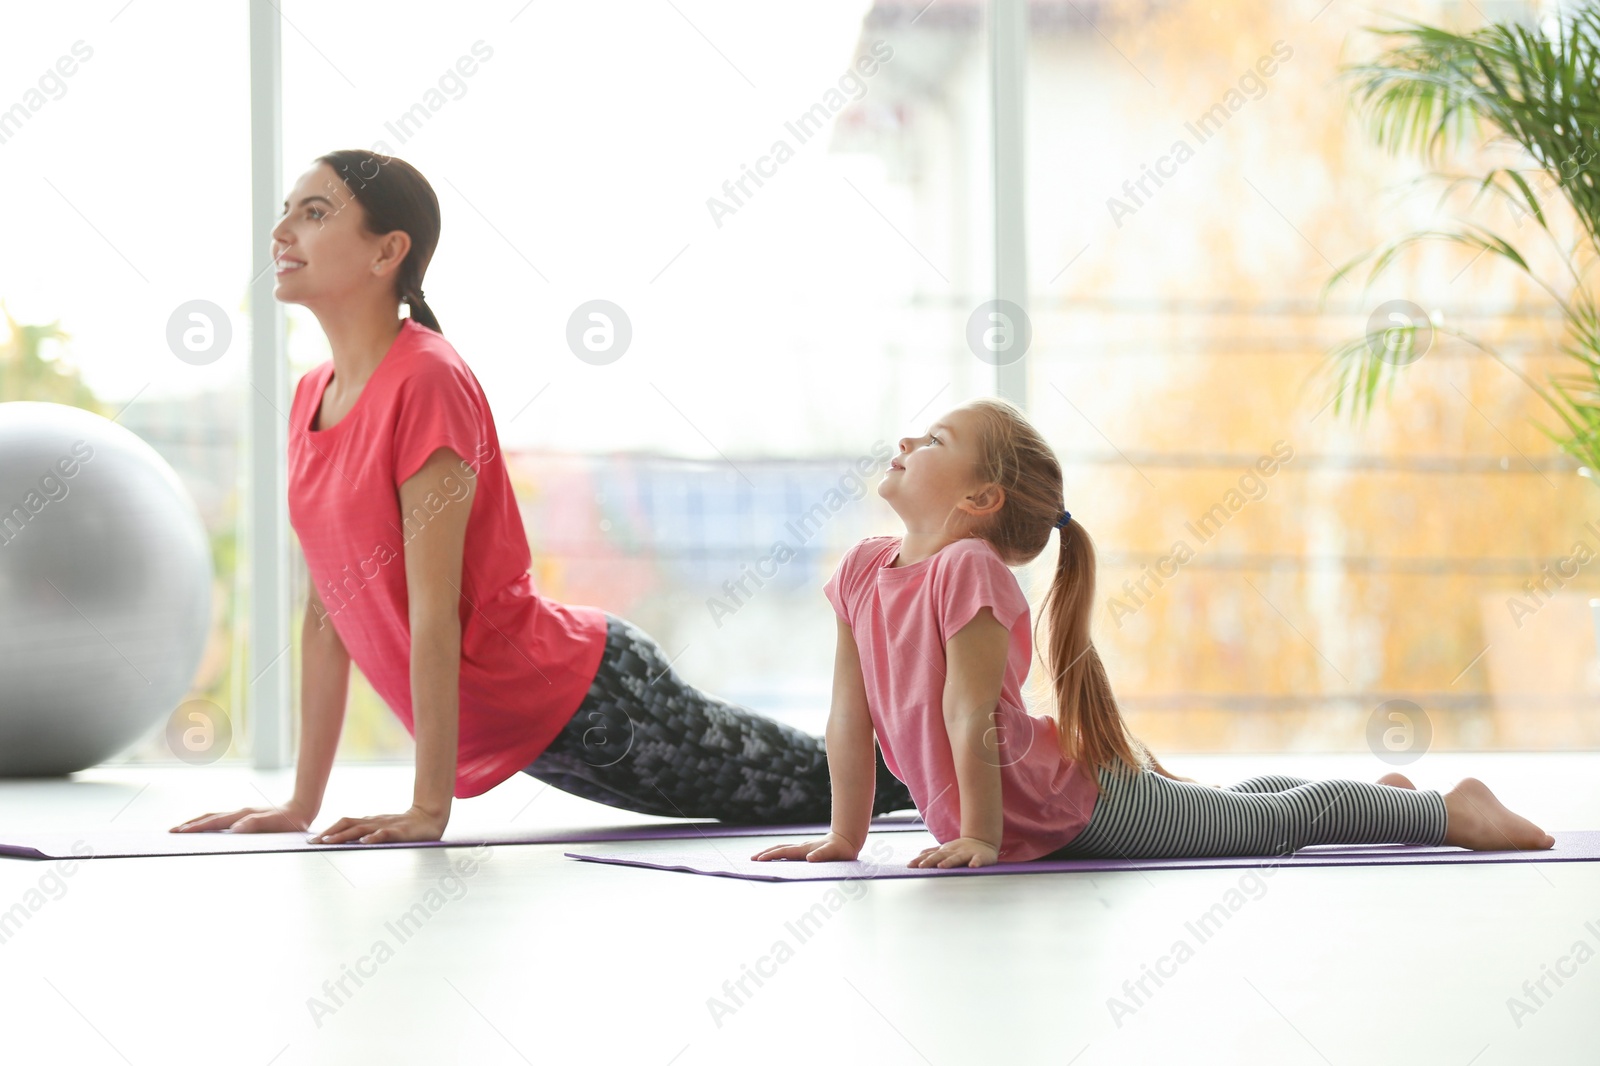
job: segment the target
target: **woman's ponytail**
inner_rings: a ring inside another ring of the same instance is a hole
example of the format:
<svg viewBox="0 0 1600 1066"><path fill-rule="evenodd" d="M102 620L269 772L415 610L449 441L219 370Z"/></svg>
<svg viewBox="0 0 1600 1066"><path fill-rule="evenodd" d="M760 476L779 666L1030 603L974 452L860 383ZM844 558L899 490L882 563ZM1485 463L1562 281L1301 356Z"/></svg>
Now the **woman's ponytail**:
<svg viewBox="0 0 1600 1066"><path fill-rule="evenodd" d="M317 157L317 162L326 164L339 174L346 190L362 207L362 226L369 234L380 237L399 230L408 234L412 243L395 276L395 301L408 303L411 317L418 323L442 334L437 318L423 299L422 284L440 237L442 219L438 199L430 183L415 167L399 158L364 149L337 150Z"/></svg>
<svg viewBox="0 0 1600 1066"><path fill-rule="evenodd" d="M443 334L435 315L426 303L420 288L418 291L406 297L405 301L410 309L410 317L419 324L425 326L434 331Z"/></svg>

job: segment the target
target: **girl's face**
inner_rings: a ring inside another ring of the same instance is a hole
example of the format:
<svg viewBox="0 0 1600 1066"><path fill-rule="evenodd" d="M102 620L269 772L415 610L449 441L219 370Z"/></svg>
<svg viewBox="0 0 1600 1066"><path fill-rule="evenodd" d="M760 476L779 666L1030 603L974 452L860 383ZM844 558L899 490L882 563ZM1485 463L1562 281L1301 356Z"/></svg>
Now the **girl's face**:
<svg viewBox="0 0 1600 1066"><path fill-rule="evenodd" d="M922 436L900 438L898 452L877 491L894 508L910 532L947 532L964 534L972 519L997 511L1002 498L1000 488L977 477L979 430L976 416L968 409L956 408L937 419Z"/></svg>
<svg viewBox="0 0 1600 1066"><path fill-rule="evenodd" d="M327 163L320 164L300 177L286 199L284 215L272 231L277 287L274 295L282 302L309 305L336 304L347 299L392 291L394 271L403 261L411 239L403 230L379 237L365 232L362 209L345 182Z"/></svg>

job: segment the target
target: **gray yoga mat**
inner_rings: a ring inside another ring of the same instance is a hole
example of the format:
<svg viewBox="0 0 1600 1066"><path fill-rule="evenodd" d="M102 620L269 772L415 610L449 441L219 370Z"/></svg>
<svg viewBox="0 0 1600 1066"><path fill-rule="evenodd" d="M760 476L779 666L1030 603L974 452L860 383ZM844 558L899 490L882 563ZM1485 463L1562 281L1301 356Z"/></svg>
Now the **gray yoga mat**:
<svg viewBox="0 0 1600 1066"><path fill-rule="evenodd" d="M565 852L566 856L584 861L761 881L821 881L874 878L1266 867L1304 867L1586 861L1600 861L1600 830L1553 832L1555 847L1540 851L1471 851L1458 848L1403 845L1316 845L1282 856L1202 857L1198 858L1039 860L977 867L909 868L905 863L935 842L930 835L872 837L863 852L864 861L815 863L804 861L756 861L749 858L755 849L739 850L717 841L695 841L672 847L606 852Z"/></svg>
<svg viewBox="0 0 1600 1066"><path fill-rule="evenodd" d="M354 840L337 844L310 844L308 833L294 832L262 834L217 832L179 833L153 829L88 829L81 831L0 831L0 857L40 859L158 857L162 856L407 848L590 843L674 839L732 838L781 835L820 836L829 832L826 824L781 826L728 824L719 822L676 822L644 825L561 830L504 828L487 831L446 831L442 841L361 844ZM907 814L880 817L871 822L874 831L901 832L925 829L919 815Z"/></svg>

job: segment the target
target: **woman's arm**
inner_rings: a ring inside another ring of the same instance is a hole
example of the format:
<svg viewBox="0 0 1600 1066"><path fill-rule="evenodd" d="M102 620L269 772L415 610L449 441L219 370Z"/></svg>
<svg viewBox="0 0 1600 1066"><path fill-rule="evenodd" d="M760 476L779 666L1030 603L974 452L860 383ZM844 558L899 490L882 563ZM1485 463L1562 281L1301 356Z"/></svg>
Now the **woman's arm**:
<svg viewBox="0 0 1600 1066"><path fill-rule="evenodd" d="M993 715L997 706L1010 644L1010 633L986 606L946 642L947 673L943 699L943 714L956 772L956 788L935 802L959 804L961 837L924 852L911 865L924 866L988 865L997 861L1003 833L1003 816L998 737Z"/></svg>
<svg viewBox="0 0 1600 1066"><path fill-rule="evenodd" d="M408 524L404 551L411 640L411 683L416 760L414 808L439 820L441 833L449 817L456 777L459 725L459 674L462 632L460 618L461 580L465 535L477 479L463 476L464 460L448 448L440 448L399 488L401 519Z"/></svg>
<svg viewBox="0 0 1600 1066"><path fill-rule="evenodd" d="M416 773L413 806L403 814L339 819L312 842L341 843L355 838L364 843L439 840L447 826L453 798L458 751L461 575L466 526L476 486L475 477L463 476L464 463L450 448L439 448L399 489L402 522L406 524L404 553L411 646L410 674L416 754Z"/></svg>
<svg viewBox="0 0 1600 1066"><path fill-rule="evenodd" d="M331 772L346 710L350 664L349 653L330 621L312 579L302 630L302 674L299 749L295 790L287 807L309 824L320 810L326 785Z"/></svg>

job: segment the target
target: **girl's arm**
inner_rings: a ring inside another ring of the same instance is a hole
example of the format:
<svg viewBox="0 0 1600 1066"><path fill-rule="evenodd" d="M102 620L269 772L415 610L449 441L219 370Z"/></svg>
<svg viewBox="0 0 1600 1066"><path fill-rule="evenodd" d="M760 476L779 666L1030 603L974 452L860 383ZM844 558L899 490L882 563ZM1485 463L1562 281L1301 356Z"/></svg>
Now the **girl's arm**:
<svg viewBox="0 0 1600 1066"><path fill-rule="evenodd" d="M450 815L457 770L459 699L461 574L466 527L476 486L475 477L461 476L466 463L452 449L441 447L399 489L401 519L409 524L404 547L411 649L410 672L416 771L413 806L403 814L339 819L315 840L334 844L358 838L363 843L440 840ZM429 498L445 501L442 507L428 507Z"/></svg>
<svg viewBox="0 0 1600 1066"><path fill-rule="evenodd" d="M993 716L998 703L1010 644L1010 633L986 606L946 642L947 673L942 708L956 772L956 787L936 802L959 804L961 837L924 852L910 865L947 867L959 865L981 866L996 863L1004 829L998 738Z"/></svg>
<svg viewBox="0 0 1600 1066"><path fill-rule="evenodd" d="M825 732L825 743L831 783L831 820L829 836L796 844L774 845L752 855L753 860L855 861L867 839L876 784L875 742L858 649L848 624L836 615L838 627L832 702Z"/></svg>
<svg viewBox="0 0 1600 1066"><path fill-rule="evenodd" d="M832 793L831 830L858 851L865 845L870 825L876 780L875 742L858 649L848 624L836 614L837 640L832 701L825 733L825 739Z"/></svg>

